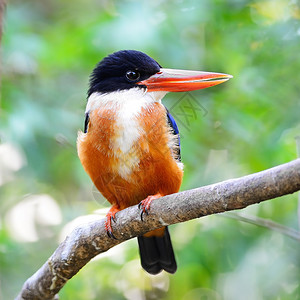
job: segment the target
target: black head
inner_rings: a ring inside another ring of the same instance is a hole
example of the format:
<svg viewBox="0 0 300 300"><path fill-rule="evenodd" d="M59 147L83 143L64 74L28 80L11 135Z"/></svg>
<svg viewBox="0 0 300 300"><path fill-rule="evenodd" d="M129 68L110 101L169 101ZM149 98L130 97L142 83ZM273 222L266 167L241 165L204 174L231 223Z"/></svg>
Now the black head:
<svg viewBox="0 0 300 300"><path fill-rule="evenodd" d="M90 86L88 92L88 97L94 92L98 92L105 93L137 87L143 88L143 86L135 84L138 82L147 79L152 75L160 71L161 66L152 58L142 52L133 50L123 50L114 53L106 57L97 64L90 77Z"/></svg>

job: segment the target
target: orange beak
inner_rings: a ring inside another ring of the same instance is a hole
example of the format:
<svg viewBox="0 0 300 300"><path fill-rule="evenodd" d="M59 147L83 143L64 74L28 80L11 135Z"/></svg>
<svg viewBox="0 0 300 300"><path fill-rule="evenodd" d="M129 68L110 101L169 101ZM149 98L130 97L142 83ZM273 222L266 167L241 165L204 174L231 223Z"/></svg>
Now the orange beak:
<svg viewBox="0 0 300 300"><path fill-rule="evenodd" d="M160 91L173 92L183 92L190 91L207 88L213 86L217 85L226 81L233 77L233 76L227 74L207 72L185 70L167 69L161 67L160 71L150 77L150 78L136 83L139 85L145 85L148 92Z"/></svg>

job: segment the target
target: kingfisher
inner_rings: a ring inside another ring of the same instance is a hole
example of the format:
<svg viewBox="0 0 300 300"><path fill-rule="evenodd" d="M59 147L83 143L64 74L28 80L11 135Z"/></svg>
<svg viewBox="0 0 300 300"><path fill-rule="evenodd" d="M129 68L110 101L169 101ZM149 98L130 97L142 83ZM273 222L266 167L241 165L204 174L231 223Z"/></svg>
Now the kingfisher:
<svg viewBox="0 0 300 300"><path fill-rule="evenodd" d="M141 210L141 217L148 214L152 201L163 196L179 192L183 176L183 165L181 161L179 131L174 118L160 100L169 92L186 92L211 87L229 80L232 76L227 74L197 71L162 68L159 63L144 53L136 50L122 50L109 55L99 62L91 73L85 114L84 131L78 132L77 145L78 155L83 166L98 190L112 205L106 216L105 229L110 238L115 238L111 222L115 220L117 212L138 203ZM138 237L138 242L142 268L150 274L157 274L163 270L170 273L175 273L177 266L168 228L162 227Z"/></svg>

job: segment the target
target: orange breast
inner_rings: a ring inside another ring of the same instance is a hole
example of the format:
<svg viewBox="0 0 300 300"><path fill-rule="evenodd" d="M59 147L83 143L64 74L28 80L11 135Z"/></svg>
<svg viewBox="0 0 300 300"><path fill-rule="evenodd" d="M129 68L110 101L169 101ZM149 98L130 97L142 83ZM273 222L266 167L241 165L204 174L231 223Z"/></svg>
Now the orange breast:
<svg viewBox="0 0 300 300"><path fill-rule="evenodd" d="M132 136L130 136L128 129L124 129L126 122L123 124L119 122L116 111L105 108L98 108L90 113L90 122L87 134L80 132L78 138L78 153L82 164L97 188L110 203L114 205L118 205L121 209L138 203L150 195L158 194L165 195L178 192L182 180L183 172L180 166L176 161L169 145L172 143L172 135L167 124L167 119L165 109L161 104L156 102L148 107L142 108L139 114L132 117L136 118L132 123ZM123 147L122 142L124 142L126 147Z"/></svg>

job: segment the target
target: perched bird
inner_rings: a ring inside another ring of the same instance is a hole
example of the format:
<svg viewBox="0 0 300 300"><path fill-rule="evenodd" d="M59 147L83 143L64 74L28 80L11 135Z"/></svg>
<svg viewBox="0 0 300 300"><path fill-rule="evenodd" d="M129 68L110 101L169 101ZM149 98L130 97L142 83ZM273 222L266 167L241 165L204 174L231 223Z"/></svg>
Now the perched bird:
<svg viewBox="0 0 300 300"><path fill-rule="evenodd" d="M117 212L127 207L140 203L141 214L149 212L151 200L170 194L178 192L182 181L183 173L183 166L181 162L179 132L175 121L165 106L161 103L161 99L169 92L181 92L201 89L213 86L224 82L233 77L227 74L169 69L162 68L154 59L143 53L133 50L122 50L114 53L106 57L96 65L90 77L90 84L85 115L84 132L79 132L77 141L78 155L85 170L101 193L112 205L106 216L105 228L109 236L113 238L112 222ZM177 266L167 226L139 236L138 241L142 266L149 274L156 274L163 270L173 274L176 270Z"/></svg>

